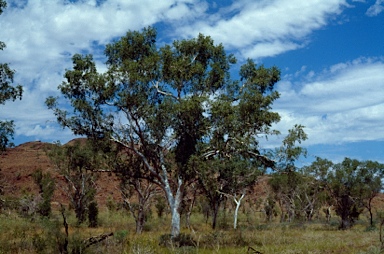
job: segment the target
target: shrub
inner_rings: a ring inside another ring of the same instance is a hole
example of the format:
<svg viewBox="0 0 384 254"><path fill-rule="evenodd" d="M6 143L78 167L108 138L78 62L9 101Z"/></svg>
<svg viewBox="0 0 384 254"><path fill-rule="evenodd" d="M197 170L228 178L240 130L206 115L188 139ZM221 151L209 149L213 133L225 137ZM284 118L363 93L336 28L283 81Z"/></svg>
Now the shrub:
<svg viewBox="0 0 384 254"><path fill-rule="evenodd" d="M182 233L177 236L173 238L171 234L167 234L161 235L159 241L159 245L165 247L172 247L177 246L175 247L192 246L196 246L196 242L190 234L186 234Z"/></svg>
<svg viewBox="0 0 384 254"><path fill-rule="evenodd" d="M97 227L98 225L98 207L96 201L92 201L88 206L88 215L89 227Z"/></svg>
<svg viewBox="0 0 384 254"><path fill-rule="evenodd" d="M55 184L54 180L49 173L44 174L41 169L39 169L33 173L32 176L36 184L38 185L39 189L39 193L41 197L41 201L36 205L38 206L37 211L41 216L45 217L49 217L51 214L52 209L51 208L51 202L54 192L55 188Z"/></svg>
<svg viewBox="0 0 384 254"><path fill-rule="evenodd" d="M163 218L162 217L167 207L167 205L163 197L159 196L158 195L155 199L156 201L155 205L157 214L159 218Z"/></svg>

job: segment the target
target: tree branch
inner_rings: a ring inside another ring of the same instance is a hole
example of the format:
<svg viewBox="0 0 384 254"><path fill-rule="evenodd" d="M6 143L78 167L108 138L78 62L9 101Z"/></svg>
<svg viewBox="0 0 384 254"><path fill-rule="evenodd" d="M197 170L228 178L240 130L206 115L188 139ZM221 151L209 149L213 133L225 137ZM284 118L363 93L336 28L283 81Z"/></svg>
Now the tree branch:
<svg viewBox="0 0 384 254"><path fill-rule="evenodd" d="M168 93L159 89L159 81L155 82L153 82L154 84L155 89L156 87L157 92L163 95L172 97L173 98L177 100L179 100L179 98L170 93Z"/></svg>

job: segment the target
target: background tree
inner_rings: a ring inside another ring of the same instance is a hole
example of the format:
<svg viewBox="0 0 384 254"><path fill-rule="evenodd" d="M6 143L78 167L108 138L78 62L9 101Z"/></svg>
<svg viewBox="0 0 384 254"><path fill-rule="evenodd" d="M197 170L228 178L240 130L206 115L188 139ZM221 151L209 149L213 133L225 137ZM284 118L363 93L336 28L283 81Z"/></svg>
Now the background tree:
<svg viewBox="0 0 384 254"><path fill-rule="evenodd" d="M89 206L91 206L94 213L95 211L95 202L96 186L95 182L97 175L92 171L100 167L97 157L97 153L88 146L84 141L82 145L78 140L73 144L62 145L58 143L54 145L48 153L52 161L57 168L60 174L64 177L65 185L61 187L64 194L68 197L69 201L75 212L77 220L77 224L79 225L84 222L87 218ZM94 226L95 221L93 221L91 226Z"/></svg>
<svg viewBox="0 0 384 254"><path fill-rule="evenodd" d="M234 227L237 223L237 212L248 187L255 183L256 179L266 168L274 165L273 161L260 152L259 135L273 135L278 133L270 128L272 124L278 122L280 118L277 113L271 111L273 102L279 97L279 93L274 90L274 85L280 80L280 72L276 67L266 68L262 66L257 66L250 58L240 69L240 81L231 81L210 103L210 129L208 133L208 141L200 145L199 156L195 157L195 161L200 160L202 165L195 166L198 172L200 184L210 202L213 217L212 228L216 227L216 220L220 205L224 199L224 195L230 196L236 204Z"/></svg>
<svg viewBox="0 0 384 254"><path fill-rule="evenodd" d="M218 154L215 158L211 158L200 163L199 164L195 162L194 166L199 177L198 179L199 185L209 202L212 215L212 228L216 229L217 218L220 207L222 203L226 198L231 200L235 203L234 220L234 228L237 228L237 217L241 202L248 192L250 188L255 184L259 175L263 173L259 165L255 165L252 161L252 158L243 158L234 154L233 156L221 158Z"/></svg>
<svg viewBox="0 0 384 254"><path fill-rule="evenodd" d="M22 89L21 85L13 86L12 85L14 77L15 71L11 69L7 63L0 63L0 105L4 105L6 101L11 100L13 101L17 99L21 99L22 93ZM14 145L10 142L13 138L15 126L13 121L8 121L0 120L0 152L4 151L6 147ZM5 1L0 0L0 16L7 5ZM6 46L4 42L0 41L0 50L3 50Z"/></svg>
<svg viewBox="0 0 384 254"><path fill-rule="evenodd" d="M383 186L382 179L384 175L384 164L372 161L361 162L363 163L361 173L364 179L363 184L363 190L361 194L366 197L363 197L363 204L367 209L369 213L370 217L370 224L372 228L374 225L373 215L372 208L373 210L372 202L374 198L378 196L378 194L382 192Z"/></svg>
<svg viewBox="0 0 384 254"><path fill-rule="evenodd" d="M112 169L119 177L121 181L120 184L120 188L125 205L127 205L129 210L134 218L136 223L136 233L142 233L146 220L150 211L152 199L156 196L158 188L151 180L151 176L147 174L147 178L145 177L145 168L141 159L134 155L129 150L123 153L124 149L121 150L117 149L117 157L113 158ZM137 203L133 201L132 200L138 201Z"/></svg>
<svg viewBox="0 0 384 254"><path fill-rule="evenodd" d="M49 172L47 173L43 173L41 169L36 170L32 175L35 182L38 185L39 189L39 194L41 198L42 199L38 205L38 212L41 216L45 217L49 217L50 216L52 211L51 206L51 201L54 193L55 187L55 182Z"/></svg>
<svg viewBox="0 0 384 254"><path fill-rule="evenodd" d="M288 221L292 221L297 213L301 210L303 210L303 200L309 201L308 196L301 198L303 187L307 184L304 180L304 178L300 172L297 172L298 169L295 164L298 159L302 156L306 156L306 150L300 146L297 145L308 138L304 131L304 127L300 125L295 125L293 129L289 130L288 135L284 138L282 146L276 149L272 156L276 162L274 169L276 171L269 182L281 209L281 221L284 221L286 214Z"/></svg>
<svg viewBox="0 0 384 254"><path fill-rule="evenodd" d="M270 111L272 104L280 95L273 89L280 76L279 70L275 67L268 69L262 66L258 68L254 62L250 60L240 68L240 81L230 79L229 68L237 60L231 55L227 55L222 45L214 45L212 38L201 35L191 40L175 41L171 44L156 48L156 31L149 27L140 32L129 32L119 40L106 46L106 51L108 72L101 74L97 72L92 56L73 55L73 69L66 72L65 76L66 80L59 87L64 98L72 106L73 112L68 112L59 107L57 98L48 98L46 103L54 112L59 123L69 128L76 134L95 139L107 138L119 144L140 159L145 169L139 177L148 178L163 190L167 199L172 218L171 229L174 238L180 231L180 205L188 186L196 181L197 174L189 165L192 156L196 155L203 159L220 153L251 157L256 161L266 164L271 162L267 157L261 154L257 135L261 134L265 135L276 133L270 130L271 125L279 120L279 114Z"/></svg>
<svg viewBox="0 0 384 254"><path fill-rule="evenodd" d="M334 165L333 170L329 172L328 179L329 187L331 191L331 194L334 200L336 213L341 217L341 222L340 229L346 229L352 226L368 203L370 204L371 200L379 193L382 188L381 178L384 167L384 165L378 164L375 167L373 162L360 162L357 160L346 158L340 163Z"/></svg>
<svg viewBox="0 0 384 254"><path fill-rule="evenodd" d="M370 214L370 222L373 226L373 219L371 203L373 199L383 188L381 180L383 175L384 165L376 162L368 161L359 161L354 159L346 158L340 163L334 164L330 161L319 158L310 166L319 179L324 182L331 198L330 200L335 209L336 214L341 217L340 229L347 229L353 226L353 225L365 208L367 208Z"/></svg>

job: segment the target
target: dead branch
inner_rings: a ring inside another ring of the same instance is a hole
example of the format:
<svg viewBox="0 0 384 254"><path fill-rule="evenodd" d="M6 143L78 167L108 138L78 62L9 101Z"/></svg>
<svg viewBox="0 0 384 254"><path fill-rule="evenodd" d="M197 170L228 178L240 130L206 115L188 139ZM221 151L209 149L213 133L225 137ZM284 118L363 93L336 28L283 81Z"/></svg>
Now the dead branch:
<svg viewBox="0 0 384 254"><path fill-rule="evenodd" d="M108 238L108 237L113 235L113 232L110 233L102 234L98 236L91 237L83 241L84 248L83 249L83 250L87 248Z"/></svg>

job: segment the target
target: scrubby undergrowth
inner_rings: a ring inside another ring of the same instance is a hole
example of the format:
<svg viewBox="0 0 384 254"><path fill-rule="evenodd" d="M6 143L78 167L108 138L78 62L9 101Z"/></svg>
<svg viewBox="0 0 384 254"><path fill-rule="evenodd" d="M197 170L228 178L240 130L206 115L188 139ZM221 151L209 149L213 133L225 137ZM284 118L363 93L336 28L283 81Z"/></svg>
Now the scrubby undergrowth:
<svg viewBox="0 0 384 254"><path fill-rule="evenodd" d="M72 253L259 253L380 253L379 228L367 228L366 222L357 225L349 230L338 230L338 221L332 221L327 224L323 222L303 223L266 223L260 218L254 217L252 223L246 222L251 220L243 213L240 217L241 224L238 230L232 230L230 216L220 216L218 229L212 230L209 224L206 224L203 215L197 213L191 217L191 229L184 227L179 238L173 241L167 237L169 233L169 215L159 219L154 215L150 217L142 234L135 234L135 220L126 212L105 210L100 213L98 228L90 228L86 225L76 226L76 219L73 212L67 212L68 232L67 252ZM23 218L13 212L0 214L0 253L64 253L63 248L66 238L62 215L56 211L50 219L30 218ZM84 249L84 243L94 237L110 233L114 234L97 243Z"/></svg>

